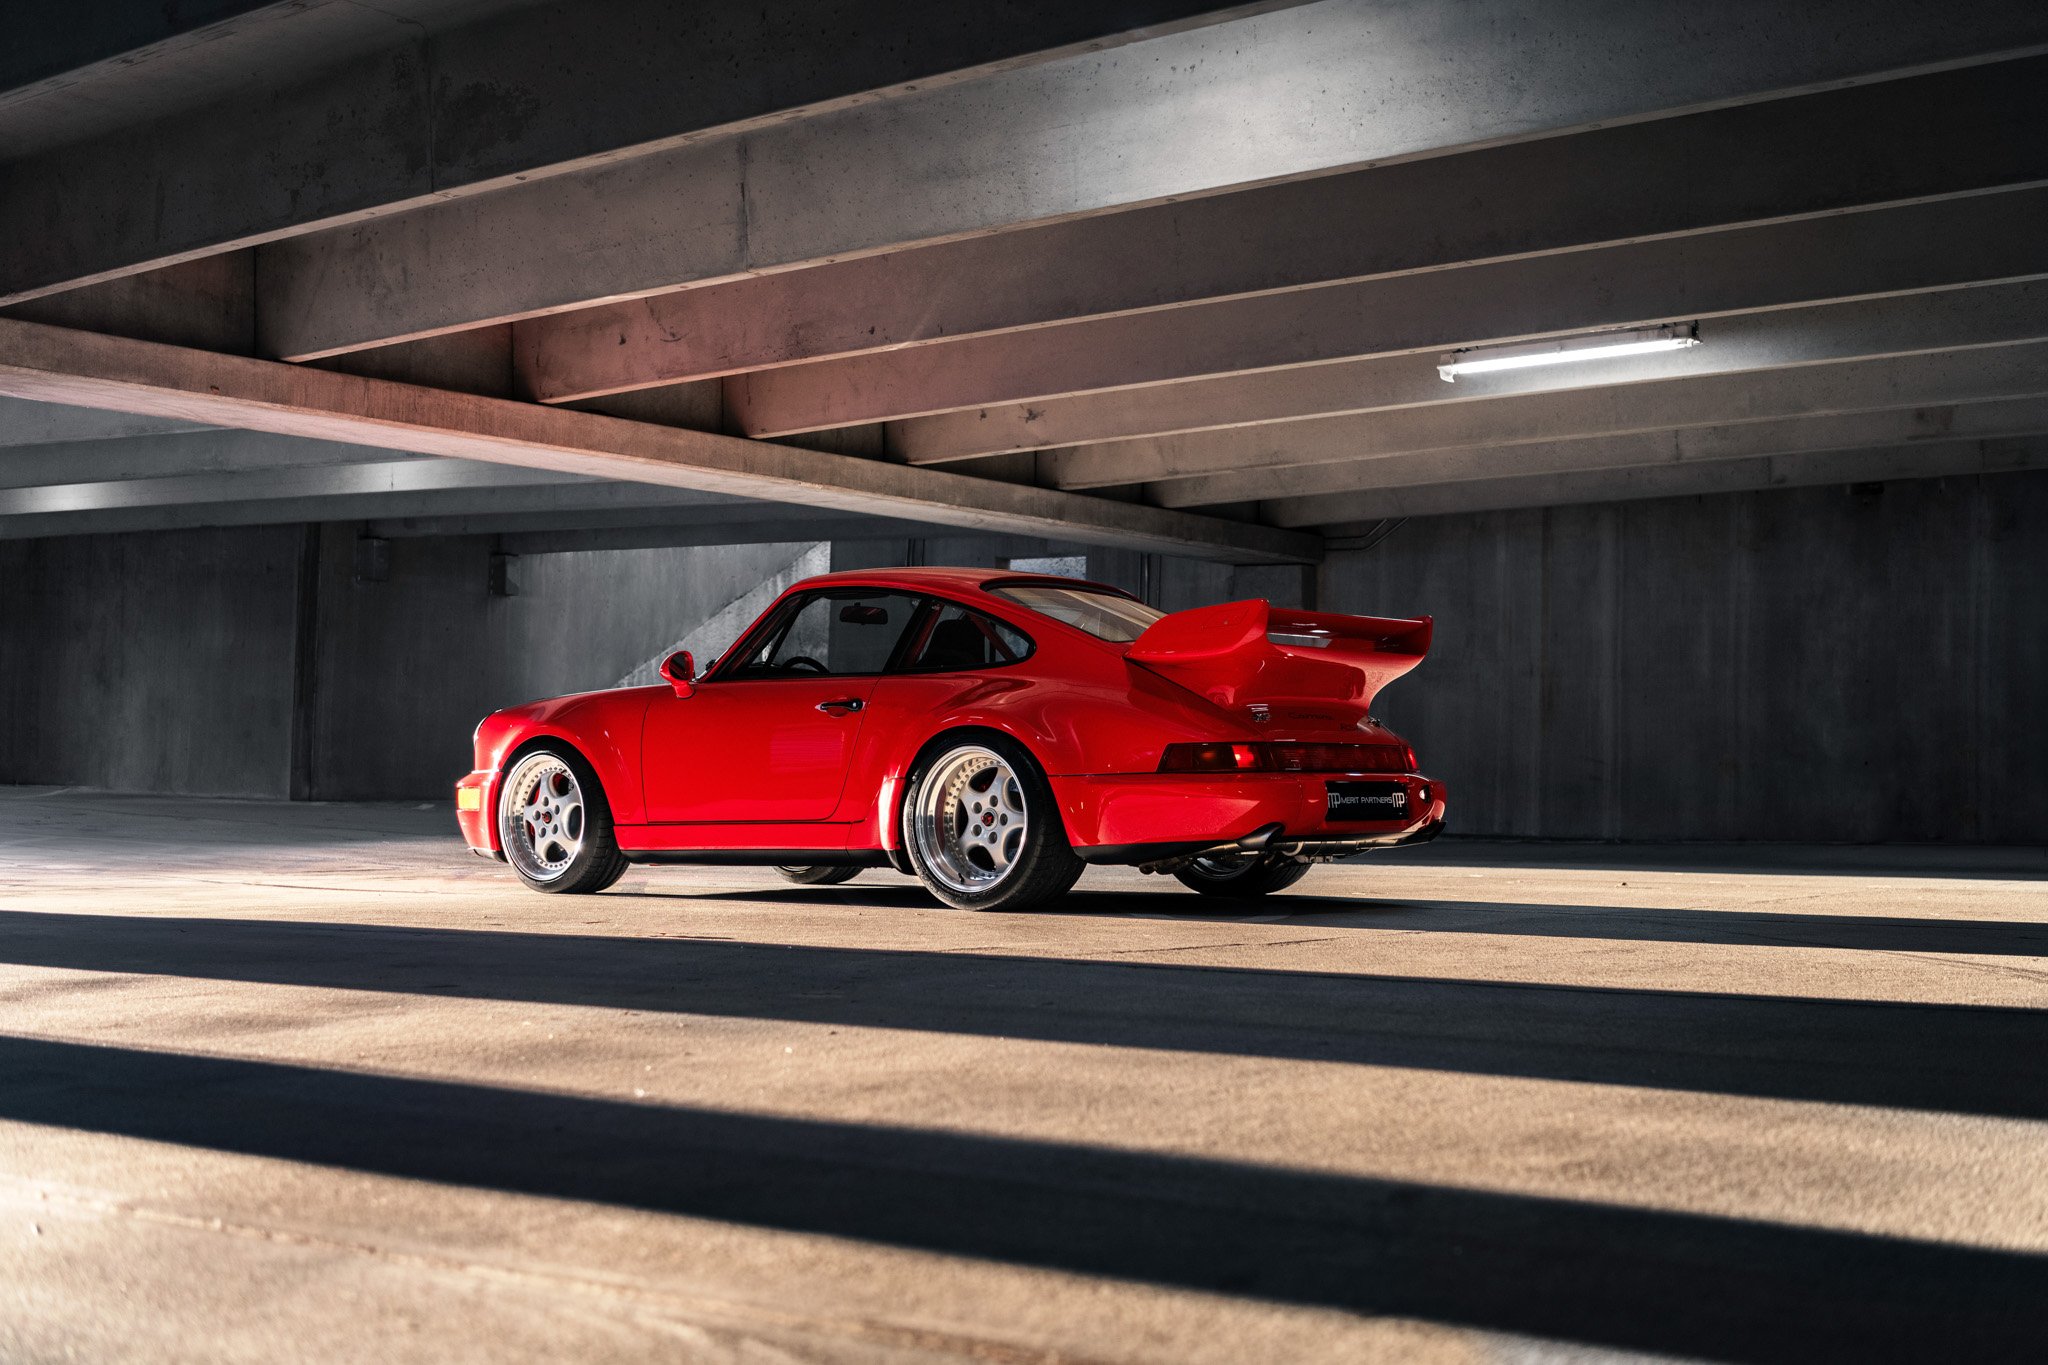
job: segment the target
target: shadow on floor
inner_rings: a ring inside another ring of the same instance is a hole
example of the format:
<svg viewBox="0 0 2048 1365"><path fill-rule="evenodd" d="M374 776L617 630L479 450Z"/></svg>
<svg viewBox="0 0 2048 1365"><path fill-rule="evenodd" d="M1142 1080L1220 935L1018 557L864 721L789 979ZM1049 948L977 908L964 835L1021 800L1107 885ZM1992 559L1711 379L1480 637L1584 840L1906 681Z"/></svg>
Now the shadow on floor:
<svg viewBox="0 0 2048 1365"><path fill-rule="evenodd" d="M1714 875L1766 875L2016 880L2048 880L2048 848L2039 845L1891 844L1814 844L1678 842L1633 843L1556 839L1504 839L1451 835L1417 848L1362 855L1345 861L1353 866L1400 862L1415 866L1539 871L1644 872Z"/></svg>
<svg viewBox="0 0 2048 1365"><path fill-rule="evenodd" d="M451 1184L615 1205L1227 1294L1653 1351L1744 1361L2029 1360L2048 1336L2048 1258L1738 1220L1048 1143L720 1112L0 1036L0 1117Z"/></svg>
<svg viewBox="0 0 2048 1365"><path fill-rule="evenodd" d="M2048 1119L2048 1010L1580 987L1136 962L712 941L238 920L0 912L0 961L22 965L443 996L511 1000L1409 1068Z"/></svg>
<svg viewBox="0 0 2048 1365"><path fill-rule="evenodd" d="M1157 888L1128 891L1076 890L1045 909L1041 914L1168 919L1202 923L1264 923L1280 919L1349 928L1726 945L1769 945L1895 952L2006 955L2048 958L2048 922L1724 911L1694 909L1330 896L1290 893L1248 903L1199 898L1170 882ZM608 894L682 900L731 900L782 903L804 900L877 908L932 908L938 903L915 884L881 884L735 891L709 889L699 892L629 887Z"/></svg>

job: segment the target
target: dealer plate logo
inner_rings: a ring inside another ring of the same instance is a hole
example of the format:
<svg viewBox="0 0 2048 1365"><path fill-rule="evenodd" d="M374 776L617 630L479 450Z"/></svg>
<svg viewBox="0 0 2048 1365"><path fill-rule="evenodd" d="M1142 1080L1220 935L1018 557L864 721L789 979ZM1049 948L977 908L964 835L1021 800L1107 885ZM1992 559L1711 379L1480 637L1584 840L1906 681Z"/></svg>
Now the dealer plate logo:
<svg viewBox="0 0 2048 1365"><path fill-rule="evenodd" d="M1327 815L1334 820L1384 820L1405 818L1408 812L1408 793L1402 785L1391 783L1330 783L1327 789Z"/></svg>

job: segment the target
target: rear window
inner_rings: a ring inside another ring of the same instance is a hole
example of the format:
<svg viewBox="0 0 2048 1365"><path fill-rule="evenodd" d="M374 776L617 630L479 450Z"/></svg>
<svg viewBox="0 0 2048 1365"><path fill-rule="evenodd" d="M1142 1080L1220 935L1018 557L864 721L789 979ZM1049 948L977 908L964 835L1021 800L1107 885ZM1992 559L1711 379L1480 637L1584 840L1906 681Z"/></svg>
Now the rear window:
<svg viewBox="0 0 2048 1365"><path fill-rule="evenodd" d="M989 615L950 602L936 601L898 669L907 672L956 671L1000 666L1022 660L1032 652L1032 642L1019 631Z"/></svg>
<svg viewBox="0 0 2048 1365"><path fill-rule="evenodd" d="M991 594L1019 604L1109 642L1128 643L1166 614L1135 600L1110 593L1082 588L1046 585L1015 585L990 588Z"/></svg>

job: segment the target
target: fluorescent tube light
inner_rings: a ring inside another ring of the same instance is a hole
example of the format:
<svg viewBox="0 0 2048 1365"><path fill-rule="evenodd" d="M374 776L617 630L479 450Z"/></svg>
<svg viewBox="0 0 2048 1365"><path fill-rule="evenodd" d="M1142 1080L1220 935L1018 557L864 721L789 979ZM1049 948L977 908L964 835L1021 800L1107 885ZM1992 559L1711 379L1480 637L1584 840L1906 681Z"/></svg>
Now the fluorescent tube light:
<svg viewBox="0 0 2048 1365"><path fill-rule="evenodd" d="M1437 369L1444 382L1455 382L1456 376L1613 358L1681 349L1699 344L1696 324L1673 324L1518 344L1463 349L1442 356Z"/></svg>

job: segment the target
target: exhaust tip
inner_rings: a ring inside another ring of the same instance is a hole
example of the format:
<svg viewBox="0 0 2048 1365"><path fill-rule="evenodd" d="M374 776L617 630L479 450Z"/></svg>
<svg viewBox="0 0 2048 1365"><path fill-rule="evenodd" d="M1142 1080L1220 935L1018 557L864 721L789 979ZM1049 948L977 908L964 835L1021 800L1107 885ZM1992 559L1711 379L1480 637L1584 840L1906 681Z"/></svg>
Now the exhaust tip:
<svg viewBox="0 0 2048 1365"><path fill-rule="evenodd" d="M1256 852L1265 850L1272 840L1281 834L1283 827L1281 823L1275 822L1258 829L1238 840L1233 847L1246 852Z"/></svg>

